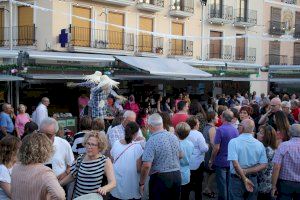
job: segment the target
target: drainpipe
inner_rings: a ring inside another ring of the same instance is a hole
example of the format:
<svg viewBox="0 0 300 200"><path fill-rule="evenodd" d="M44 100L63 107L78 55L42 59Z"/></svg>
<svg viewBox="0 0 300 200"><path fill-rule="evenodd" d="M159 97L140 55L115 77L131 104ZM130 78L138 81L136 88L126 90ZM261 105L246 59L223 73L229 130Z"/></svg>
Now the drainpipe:
<svg viewBox="0 0 300 200"><path fill-rule="evenodd" d="M13 10L12 6L13 8L12 0L9 0L9 6L10 20L10 50L14 49L13 48L13 35L12 37L13 31L13 23L12 25L13 21L13 15L12 10Z"/></svg>

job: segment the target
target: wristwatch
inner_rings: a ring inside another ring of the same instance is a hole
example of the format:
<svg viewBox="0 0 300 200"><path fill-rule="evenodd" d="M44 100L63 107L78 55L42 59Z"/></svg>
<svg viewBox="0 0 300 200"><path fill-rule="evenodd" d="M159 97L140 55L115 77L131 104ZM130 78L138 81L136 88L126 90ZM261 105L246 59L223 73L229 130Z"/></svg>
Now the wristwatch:
<svg viewBox="0 0 300 200"><path fill-rule="evenodd" d="M144 184L139 183L139 185L140 187L146 185L143 183Z"/></svg>

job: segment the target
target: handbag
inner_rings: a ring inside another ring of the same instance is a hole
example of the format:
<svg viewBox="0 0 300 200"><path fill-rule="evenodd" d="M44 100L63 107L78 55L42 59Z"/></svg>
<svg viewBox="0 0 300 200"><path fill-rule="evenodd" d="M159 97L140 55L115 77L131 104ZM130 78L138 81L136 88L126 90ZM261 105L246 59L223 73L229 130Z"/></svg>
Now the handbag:
<svg viewBox="0 0 300 200"><path fill-rule="evenodd" d="M78 163L77 163L76 164L77 172L74 182L74 186L73 191L71 195L71 199L73 199L74 194L77 182L78 178L76 177L78 177L78 173L81 166L81 164L85 156L85 154L83 154L82 157L81 161ZM77 166L79 164L78 168ZM78 162L78 158L77 161Z"/></svg>
<svg viewBox="0 0 300 200"><path fill-rule="evenodd" d="M133 143L131 144L120 153L119 156L116 157L116 160L115 158L113 163L115 164L118 159L132 146L136 143Z"/></svg>

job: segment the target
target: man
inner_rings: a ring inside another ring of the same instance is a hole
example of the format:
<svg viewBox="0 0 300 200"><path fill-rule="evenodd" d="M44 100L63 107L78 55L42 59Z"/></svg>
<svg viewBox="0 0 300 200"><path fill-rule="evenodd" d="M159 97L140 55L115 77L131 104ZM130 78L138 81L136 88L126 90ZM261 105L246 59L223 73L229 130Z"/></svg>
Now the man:
<svg viewBox="0 0 300 200"><path fill-rule="evenodd" d="M173 127L175 128L177 124L181 122L185 122L188 118L189 117L188 113L189 107L187 101L179 101L177 105L178 111L177 113L173 115L172 119L171 119Z"/></svg>
<svg viewBox="0 0 300 200"><path fill-rule="evenodd" d="M244 119L239 125L239 131L240 135L238 137L231 140L228 145L228 161L230 161L230 169L231 177L229 180L229 199L237 200L240 199L256 200L258 195L257 172L261 171L267 167L268 162L264 145L253 137L255 125L251 119Z"/></svg>
<svg viewBox="0 0 300 200"><path fill-rule="evenodd" d="M222 125L217 129L214 141L214 145L211 157L209 161L209 164L210 168L214 165L216 169L216 178L218 193L218 199L221 200L227 200L228 198L228 192L229 174L229 170L230 164L227 160L228 148L228 144L231 139L238 137L238 130L233 126L232 121L234 115L231 110L226 110L222 113L221 117Z"/></svg>
<svg viewBox="0 0 300 200"><path fill-rule="evenodd" d="M154 200L163 200L170 199L175 200L180 198L180 193L181 179L179 158L180 150L179 141L175 135L168 132L163 128L163 121L160 115L156 113L150 116L148 120L149 129L151 134L150 138L147 142L142 158L142 162L143 162L141 171L140 184L139 182L141 194L144 190L144 185L147 177L150 173L149 190L149 199Z"/></svg>
<svg viewBox="0 0 300 200"><path fill-rule="evenodd" d="M136 116L135 112L128 110L123 114L123 120L121 124L110 129L107 133L108 138L110 147L112 147L115 142L119 140L124 139L125 135L125 129L126 125L130 122L135 122L136 120ZM141 130L139 130L138 135L138 136L136 139L137 141L142 140L144 140Z"/></svg>
<svg viewBox="0 0 300 200"><path fill-rule="evenodd" d="M282 199L300 199L300 140L300 124L293 124L290 129L291 140L283 142L275 152L273 160L274 165L273 169L272 180L272 196L275 196L275 192L278 191L277 199L281 200Z"/></svg>
<svg viewBox="0 0 300 200"><path fill-rule="evenodd" d="M6 103L5 102L2 106L2 110L3 110L0 115L0 127L1 131L0 138L1 139L7 135L7 134L11 134L12 136L14 129L14 125L11 117L10 116L11 112L12 114L12 106L10 104Z"/></svg>
<svg viewBox="0 0 300 200"><path fill-rule="evenodd" d="M49 106L50 102L49 98L45 97L43 97L41 101L41 102L33 113L32 115L32 119L39 127L40 129L40 125L43 120L48 117L48 112L47 107Z"/></svg>
<svg viewBox="0 0 300 200"><path fill-rule="evenodd" d="M239 93L237 93L237 101L238 99L240 106L242 102L245 98Z"/></svg>
<svg viewBox="0 0 300 200"><path fill-rule="evenodd" d="M300 121L299 118L300 114L299 116L300 113L299 102L298 100L291 100L291 112L293 116L297 123L298 122Z"/></svg>
<svg viewBox="0 0 300 200"><path fill-rule="evenodd" d="M54 153L50 160L47 164L51 167L53 171L58 178L58 180L61 180L70 173L70 168L74 161L74 158L70 144L65 140L59 137L55 136L58 131L59 127L57 122L55 119L47 117L41 122L40 127L40 132L46 134L47 137L52 141L54 150Z"/></svg>

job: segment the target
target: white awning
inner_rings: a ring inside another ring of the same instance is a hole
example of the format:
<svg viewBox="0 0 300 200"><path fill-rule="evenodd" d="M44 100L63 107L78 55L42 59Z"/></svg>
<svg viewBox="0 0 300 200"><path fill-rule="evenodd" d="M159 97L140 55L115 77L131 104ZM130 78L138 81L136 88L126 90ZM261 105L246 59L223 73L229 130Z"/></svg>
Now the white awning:
<svg viewBox="0 0 300 200"><path fill-rule="evenodd" d="M254 69L261 68L264 66L257 64L253 63L241 62L233 62L215 61L205 61L194 59L180 59L181 62L188 64L192 66L204 66L221 67L225 67L227 63L227 67L230 68L239 68L246 69L244 68Z"/></svg>
<svg viewBox="0 0 300 200"><path fill-rule="evenodd" d="M284 84L298 84L300 83L300 79L298 78L272 78L271 77L270 82L272 82Z"/></svg>
<svg viewBox="0 0 300 200"><path fill-rule="evenodd" d="M18 56L19 51L17 50L11 50L1 49L0 52L0 58L17 58Z"/></svg>
<svg viewBox="0 0 300 200"><path fill-rule="evenodd" d="M58 52L57 52L37 51L28 51L29 55L30 58L42 60L64 61L69 61L88 62L114 62L115 60L113 56L98 54L88 54L78 53Z"/></svg>
<svg viewBox="0 0 300 200"><path fill-rule="evenodd" d="M6 75L0 75L0 82L13 81L21 81L25 79L23 78L18 76Z"/></svg>
<svg viewBox="0 0 300 200"><path fill-rule="evenodd" d="M193 78L195 79L203 77L211 77L212 75L208 73L198 69L179 61L175 59L163 58L144 57L122 56L115 56L116 59L121 61L138 70L139 70L143 71L152 75L155 75L169 77L176 77L186 79Z"/></svg>
<svg viewBox="0 0 300 200"><path fill-rule="evenodd" d="M85 75L81 75L65 74L30 74L26 75L26 78L30 79L41 80L83 80L84 76Z"/></svg>

